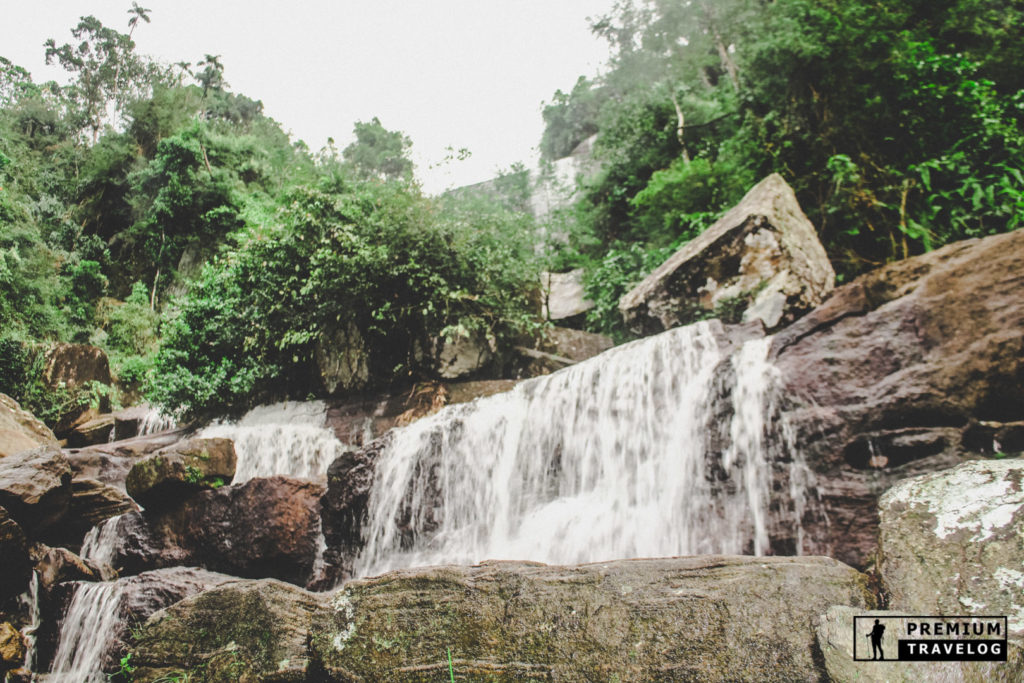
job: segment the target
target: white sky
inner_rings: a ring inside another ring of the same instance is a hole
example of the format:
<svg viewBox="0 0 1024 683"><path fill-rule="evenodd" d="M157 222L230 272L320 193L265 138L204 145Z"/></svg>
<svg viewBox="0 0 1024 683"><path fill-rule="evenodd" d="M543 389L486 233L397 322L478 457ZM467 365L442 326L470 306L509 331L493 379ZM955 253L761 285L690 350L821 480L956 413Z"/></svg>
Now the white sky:
<svg viewBox="0 0 1024 683"><path fill-rule="evenodd" d="M411 137L417 175L429 193L494 177L497 169L534 159L542 130L541 105L559 88L568 92L579 75L595 76L608 56L607 46L590 33L587 19L609 12L614 0L144 0L139 4L151 10L151 24L141 23L133 36L138 51L164 62L198 61L207 53L220 55L231 90L263 101L265 112L316 152L332 135L340 149L350 142L353 122L378 116L385 127L402 131ZM93 14L106 25L126 32L131 0L0 0L0 55L29 70L37 82L66 79L58 66L45 67L43 42L52 36L59 45L73 40L70 30L82 15ZM430 169L444 159L446 146L469 148L472 158Z"/></svg>

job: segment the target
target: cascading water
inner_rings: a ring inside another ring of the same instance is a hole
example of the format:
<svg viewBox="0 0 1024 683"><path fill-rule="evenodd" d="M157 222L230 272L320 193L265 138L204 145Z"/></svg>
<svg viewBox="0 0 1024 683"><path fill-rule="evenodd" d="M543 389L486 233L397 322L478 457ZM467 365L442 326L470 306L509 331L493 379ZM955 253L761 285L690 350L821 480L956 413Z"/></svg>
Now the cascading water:
<svg viewBox="0 0 1024 683"><path fill-rule="evenodd" d="M239 483L258 477L281 475L298 478L316 479L325 476L329 464L349 448L338 440L332 430L325 428L327 406L322 401L302 402L288 401L251 410L237 422L217 422L202 430L200 436L207 438L223 437L234 440L237 457L236 473L233 482Z"/></svg>
<svg viewBox="0 0 1024 683"><path fill-rule="evenodd" d="M770 338L746 343L731 359L732 389L721 399L719 366L725 358L708 323L701 323L628 344L549 376L524 382L508 393L449 408L392 433L392 439L377 460L364 535L366 543L355 565L355 575L371 575L402 567L499 559L533 560L561 564L622 558L767 551L774 463L788 463L793 524L799 527L807 479L777 424L776 373L766 359ZM723 399L730 408L719 415Z"/></svg>
<svg viewBox="0 0 1024 683"><path fill-rule="evenodd" d="M29 671L33 670L35 660L36 642L36 634L41 622L41 617L39 599L39 573L33 570L28 592L20 596L21 601L27 608L29 616L29 623L23 631L26 642L26 652L24 660L24 668Z"/></svg>
<svg viewBox="0 0 1024 683"><path fill-rule="evenodd" d="M116 516L106 520L89 530L84 539L80 555L83 558L102 566L111 564L119 537L118 532L118 521L121 516Z"/></svg>
<svg viewBox="0 0 1024 683"><path fill-rule="evenodd" d="M170 430L177 428L177 421L172 417L164 414L157 409L150 407L143 417L140 419L137 434L139 436L148 435Z"/></svg>
<svg viewBox="0 0 1024 683"><path fill-rule="evenodd" d="M81 583L75 592L61 625L57 649L50 675L45 679L50 683L105 683L107 677L102 671L104 655L107 648L116 635L122 619L118 607L124 592L124 585L116 580L92 583Z"/></svg>

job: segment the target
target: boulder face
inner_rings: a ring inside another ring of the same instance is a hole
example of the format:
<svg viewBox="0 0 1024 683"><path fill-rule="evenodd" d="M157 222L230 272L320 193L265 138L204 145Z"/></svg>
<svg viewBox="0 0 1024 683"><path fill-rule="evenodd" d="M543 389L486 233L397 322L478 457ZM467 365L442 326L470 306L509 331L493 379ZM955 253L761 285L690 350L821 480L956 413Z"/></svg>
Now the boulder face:
<svg viewBox="0 0 1024 683"><path fill-rule="evenodd" d="M68 511L72 495L70 466L62 451L54 446L45 446L25 451L4 458L0 470L0 504L30 537L59 521Z"/></svg>
<svg viewBox="0 0 1024 683"><path fill-rule="evenodd" d="M310 666L307 642L314 613L318 606L318 596L282 582L267 579L258 581L233 581L186 599L153 615L146 624L132 652L132 661L137 667L132 680L141 683L172 680L173 675L199 675L203 681L294 681L323 680L308 677Z"/></svg>
<svg viewBox="0 0 1024 683"><path fill-rule="evenodd" d="M0 393L0 458L22 451L48 445L57 446L57 439L49 428L29 412L21 408L15 400L5 394Z"/></svg>
<svg viewBox="0 0 1024 683"><path fill-rule="evenodd" d="M329 333L316 344L315 357L321 380L328 395L363 388L369 382L370 376L368 351L362 335L354 322L350 322L346 327L339 328Z"/></svg>
<svg viewBox="0 0 1024 683"><path fill-rule="evenodd" d="M70 431L67 437L68 445L72 447L83 447L107 442L115 427L115 416L108 413L97 416L84 422L77 422L71 426Z"/></svg>
<svg viewBox="0 0 1024 683"><path fill-rule="evenodd" d="M976 460L954 468L902 481L883 495L880 501L879 570L890 597L890 607L913 614L1008 615L1010 636L1024 639L1024 459L1004 460Z"/></svg>
<svg viewBox="0 0 1024 683"><path fill-rule="evenodd" d="M542 273L541 280L543 298L542 316L547 320L568 324L582 322L585 313L594 307L594 303L585 297L583 283L584 269L580 268L564 273Z"/></svg>
<svg viewBox="0 0 1024 683"><path fill-rule="evenodd" d="M52 545L58 545L77 550L81 547L82 541L90 529L110 518L139 509L134 501L121 489L89 478L73 478L72 483L72 496L69 511L62 523L48 530L43 536L43 540Z"/></svg>
<svg viewBox="0 0 1024 683"><path fill-rule="evenodd" d="M786 416L796 433L799 446L815 473L828 524L805 520L812 552L830 555L855 566L863 566L876 546L877 498L900 479L956 465L966 455L990 455L1020 443L1016 427L1024 418L1024 275L1018 266L1024 259L1024 230L962 242L873 271L834 291L826 303L774 337L771 354L784 382L789 405Z"/></svg>
<svg viewBox="0 0 1024 683"><path fill-rule="evenodd" d="M3 560L0 564L0 605L8 599L24 591L29 582L32 564L29 555L29 550L26 537L20 526L10 517L5 509L0 506L0 556Z"/></svg>
<svg viewBox="0 0 1024 683"><path fill-rule="evenodd" d="M440 338L435 341L434 350L436 372L438 377L449 380L469 377L482 371L489 366L497 350L492 339L481 333L470 333L450 339Z"/></svg>
<svg viewBox="0 0 1024 683"><path fill-rule="evenodd" d="M244 484L199 492L173 507L126 514L111 523L116 525L109 535L115 546L104 551L109 563L124 575L157 568L179 565L197 566L242 577L272 577L303 586L314 580L321 551L320 500L324 490L321 484L277 476L249 480Z"/></svg>
<svg viewBox="0 0 1024 683"><path fill-rule="evenodd" d="M62 384L69 389L81 386L90 381L95 381L108 385L112 383L107 355L99 348L82 344L56 343L46 351L43 379L50 387L55 388Z"/></svg>
<svg viewBox="0 0 1024 683"><path fill-rule="evenodd" d="M813 226L800 208L792 190L779 174L772 174L750 190L740 203L699 236L686 244L619 301L619 308L628 327L638 334L649 335L688 323L710 312L739 308L744 322L760 319L770 331L792 322L821 303L834 286L835 274Z"/></svg>
<svg viewBox="0 0 1024 683"><path fill-rule="evenodd" d="M94 479L124 491L126 478L132 466L136 460L146 455L175 444L187 437L185 430L175 430L77 449L68 449L66 454L74 475L75 479L84 478Z"/></svg>
<svg viewBox="0 0 1024 683"><path fill-rule="evenodd" d="M162 449L137 461L133 464L125 482L127 493L145 508L160 508L167 507L200 490L220 487L230 482L234 476L237 459L233 441L223 438L193 438Z"/></svg>
<svg viewBox="0 0 1024 683"><path fill-rule="evenodd" d="M869 609L875 603L862 574L828 558L763 558L711 556L657 560L634 560L565 567L529 563L489 562L477 566L410 569L352 582L333 594L312 594L270 581L232 583L176 604L148 621L132 657L139 666L135 680L151 682L172 671L191 671L203 661L219 667L238 662L237 680L340 681L437 682L448 673L447 651L451 651L453 673L462 680L514 681L547 680L574 682L610 680L796 681L824 679L824 670L814 651L816 617L834 603Z"/></svg>

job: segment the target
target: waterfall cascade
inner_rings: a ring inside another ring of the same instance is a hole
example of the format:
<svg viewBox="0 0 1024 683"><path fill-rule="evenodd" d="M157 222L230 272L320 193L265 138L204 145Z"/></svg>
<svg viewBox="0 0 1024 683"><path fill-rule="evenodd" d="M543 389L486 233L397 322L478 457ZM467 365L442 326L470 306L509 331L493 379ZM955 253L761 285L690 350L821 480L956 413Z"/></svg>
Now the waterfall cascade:
<svg viewBox="0 0 1024 683"><path fill-rule="evenodd" d="M445 409L395 432L377 461L363 537L367 543L355 566L356 575L372 575L403 567L500 559L577 563L623 558L746 552L760 555L769 550L769 513L775 467L787 469L792 525L800 526L809 475L793 452L778 413L776 372L766 359L770 338L748 342L730 358L720 349L709 324L700 323L627 344L557 373L521 383L512 391Z"/></svg>
<svg viewBox="0 0 1024 683"><path fill-rule="evenodd" d="M118 521L121 516L114 516L91 528L84 538L80 556L101 566L108 565L112 563L118 537Z"/></svg>
<svg viewBox="0 0 1024 683"><path fill-rule="evenodd" d="M26 652L24 662L25 669L32 671L35 659L36 634L41 622L41 617L39 599L40 586L38 572L33 570L28 591L20 596L20 600L27 608L29 616L29 623L23 631L26 642Z"/></svg>
<svg viewBox="0 0 1024 683"><path fill-rule="evenodd" d="M237 456L237 463L234 483L241 483L253 478L280 475L298 478L316 479L325 476L329 464L349 448L338 440L333 432L325 426L327 407L322 401L302 402L289 401L272 405L256 407L236 422L217 422L202 430L199 435L206 438L225 437L234 441Z"/></svg>
<svg viewBox="0 0 1024 683"><path fill-rule="evenodd" d="M158 409L150 407L144 416L140 419L137 434L139 436L148 435L170 430L177 428L177 421L172 417L161 413ZM112 437L115 432L112 431Z"/></svg>
<svg viewBox="0 0 1024 683"><path fill-rule="evenodd" d="M76 590L61 624L57 649L51 671L46 680L50 683L105 683L107 677L102 671L104 657L107 648L116 635L122 619L118 608L124 591L124 584L118 581L82 582Z"/></svg>

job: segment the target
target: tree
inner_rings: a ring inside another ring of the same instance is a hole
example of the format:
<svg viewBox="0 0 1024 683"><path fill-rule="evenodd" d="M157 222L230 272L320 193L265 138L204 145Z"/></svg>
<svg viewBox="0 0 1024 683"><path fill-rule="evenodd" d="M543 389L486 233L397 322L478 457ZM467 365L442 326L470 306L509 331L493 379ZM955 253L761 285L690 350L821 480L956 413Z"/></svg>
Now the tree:
<svg viewBox="0 0 1024 683"><path fill-rule="evenodd" d="M377 178L386 180L411 179L413 168L412 160L407 157L412 144L410 139L400 131L389 131L383 126L378 118L374 117L370 122L355 122L354 129L356 140L343 150L343 157L361 178Z"/></svg>
<svg viewBox="0 0 1024 683"><path fill-rule="evenodd" d="M210 90L219 91L225 89L228 85L223 77L224 71L224 67L220 60L220 55L216 55L206 54L204 60L197 63L196 67L204 67L202 71L195 75L196 78L203 89L203 97L205 98Z"/></svg>

